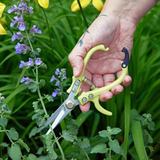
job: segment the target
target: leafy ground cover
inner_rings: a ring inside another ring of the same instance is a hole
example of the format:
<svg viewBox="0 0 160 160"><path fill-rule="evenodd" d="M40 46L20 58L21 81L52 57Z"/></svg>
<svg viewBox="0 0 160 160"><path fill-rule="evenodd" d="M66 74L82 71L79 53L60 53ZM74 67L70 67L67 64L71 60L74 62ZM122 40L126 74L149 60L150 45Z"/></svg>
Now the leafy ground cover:
<svg viewBox="0 0 160 160"><path fill-rule="evenodd" d="M134 38L134 44L129 65L129 73L133 79L131 85L124 90L120 95L114 97L107 102L100 105L114 113L112 117L105 116L98 112L91 105L91 110L85 114L80 111L78 107L74 109L70 115L50 134L46 136L44 131L38 133L38 128L42 126L46 120L57 108L63 101L67 95L65 91L71 85L72 69L68 61L68 56L74 46L78 40L99 13L91 3L82 11L72 12L70 8L72 0L65 1L65 0L50 1L49 7L46 10L37 3L32 1L28 2L22 6L27 13L25 14L20 11L16 14L11 8L15 3L18 7L17 1L4 0L3 2L6 6L2 17L6 15L7 26L4 27L8 34L0 36L0 126L0 159L5 160L9 159L18 160L44 160L61 159L74 160L89 159L93 160L100 159L108 160L131 159L135 160L148 159L159 159L160 142L159 133L160 123L159 118L160 112L159 108L160 104L160 47L159 42L160 28L159 30L160 18L159 3L140 21L137 27ZM23 15L24 21L13 17Z"/></svg>

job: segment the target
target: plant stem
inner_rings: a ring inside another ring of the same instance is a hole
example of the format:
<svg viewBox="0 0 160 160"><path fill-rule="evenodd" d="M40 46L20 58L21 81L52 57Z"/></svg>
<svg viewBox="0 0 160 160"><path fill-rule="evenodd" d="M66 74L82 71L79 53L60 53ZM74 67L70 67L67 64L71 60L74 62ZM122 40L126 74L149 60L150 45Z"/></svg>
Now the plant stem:
<svg viewBox="0 0 160 160"><path fill-rule="evenodd" d="M88 29L89 26L87 22L86 18L81 5L79 0L77 0L78 2L78 4L80 8L83 18Z"/></svg>
<svg viewBox="0 0 160 160"><path fill-rule="evenodd" d="M34 73L36 78L36 83L38 88L37 89L38 95L43 109L45 113L45 115L47 118L48 120L49 116L46 109L45 105L43 101L43 98L42 98L39 86L38 73L38 66L36 66L35 69L36 69L36 73ZM58 146L62 156L62 160L66 160L65 159L64 153L58 140L50 124L50 127L52 131L55 141L56 142ZM30 45L32 51L33 51L33 47L29 38L27 31L26 32L27 38Z"/></svg>
<svg viewBox="0 0 160 160"><path fill-rule="evenodd" d="M28 34L26 30L26 36L30 46L32 51L34 51L33 47Z"/></svg>
<svg viewBox="0 0 160 160"><path fill-rule="evenodd" d="M90 160L89 156L88 155L85 150L86 149L82 149L86 156L88 160Z"/></svg>
<svg viewBox="0 0 160 160"><path fill-rule="evenodd" d="M50 127L53 134L55 141L57 144L62 156L62 160L65 160L65 156L62 148L53 130L51 126L50 124Z"/></svg>

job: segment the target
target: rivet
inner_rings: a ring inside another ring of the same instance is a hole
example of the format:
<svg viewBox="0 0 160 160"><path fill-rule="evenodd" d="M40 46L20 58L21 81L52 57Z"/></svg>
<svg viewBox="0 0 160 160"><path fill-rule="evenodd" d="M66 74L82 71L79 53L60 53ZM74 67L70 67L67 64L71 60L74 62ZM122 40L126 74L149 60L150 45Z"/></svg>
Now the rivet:
<svg viewBox="0 0 160 160"><path fill-rule="evenodd" d="M82 100L82 102L86 102L87 100L87 98L83 97Z"/></svg>
<svg viewBox="0 0 160 160"><path fill-rule="evenodd" d="M93 98L93 94L89 94L88 98L89 96L89 99L91 99Z"/></svg>

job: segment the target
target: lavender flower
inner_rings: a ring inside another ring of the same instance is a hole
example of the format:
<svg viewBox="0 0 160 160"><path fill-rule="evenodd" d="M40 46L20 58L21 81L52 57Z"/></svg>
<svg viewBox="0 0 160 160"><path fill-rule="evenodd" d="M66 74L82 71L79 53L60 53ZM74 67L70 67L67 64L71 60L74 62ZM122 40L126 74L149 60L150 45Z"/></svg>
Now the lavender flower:
<svg viewBox="0 0 160 160"><path fill-rule="evenodd" d="M59 86L61 83L58 79L55 84L55 86Z"/></svg>
<svg viewBox="0 0 160 160"><path fill-rule="evenodd" d="M60 71L58 67L55 72L56 75L60 75Z"/></svg>
<svg viewBox="0 0 160 160"><path fill-rule="evenodd" d="M23 21L22 22L18 22L18 25L17 25L20 31L24 31L26 29L25 24Z"/></svg>
<svg viewBox="0 0 160 160"><path fill-rule="evenodd" d="M14 21L13 19L11 23L10 22L10 27L12 27L16 24L20 31L24 31L26 28L24 20L24 16L27 12L32 13L33 13L33 7L28 7L26 2L25 4L24 1L25 0L21 0L21 3L18 2L17 5L18 3L18 8L16 5L12 6L11 7L8 11L8 13L16 12L15 13L17 16L14 17Z"/></svg>
<svg viewBox="0 0 160 160"><path fill-rule="evenodd" d="M58 90L54 89L54 92L52 92L52 97L56 97L59 92Z"/></svg>
<svg viewBox="0 0 160 160"><path fill-rule="evenodd" d="M20 61L19 69L20 68L22 68L27 65L26 64L24 61Z"/></svg>
<svg viewBox="0 0 160 160"><path fill-rule="evenodd" d="M21 53L25 54L29 52L31 50L30 47L29 47L25 44L20 44L19 41L15 47L16 51L14 52L17 54L21 54Z"/></svg>
<svg viewBox="0 0 160 160"><path fill-rule="evenodd" d="M23 77L20 82L21 83L25 82L25 85L27 85L31 82L33 82L33 80L28 77L24 78L26 77Z"/></svg>
<svg viewBox="0 0 160 160"><path fill-rule="evenodd" d="M36 66L37 65L40 65L42 63L41 58L37 58L35 61Z"/></svg>
<svg viewBox="0 0 160 160"><path fill-rule="evenodd" d="M32 66L34 63L32 58L29 58L29 61L27 62L26 63L27 66Z"/></svg>
<svg viewBox="0 0 160 160"><path fill-rule="evenodd" d="M14 33L13 32L12 41L15 41L16 39L22 41L24 37L21 33L22 32L17 32L17 35Z"/></svg>
<svg viewBox="0 0 160 160"><path fill-rule="evenodd" d="M52 75L52 78L51 76L50 82L54 82L52 81L56 80L58 79L54 77L56 76Z"/></svg>
<svg viewBox="0 0 160 160"><path fill-rule="evenodd" d="M37 34L42 34L42 31L38 29L38 26L36 29L36 25L32 25L34 26L30 29L30 34L39 33Z"/></svg>

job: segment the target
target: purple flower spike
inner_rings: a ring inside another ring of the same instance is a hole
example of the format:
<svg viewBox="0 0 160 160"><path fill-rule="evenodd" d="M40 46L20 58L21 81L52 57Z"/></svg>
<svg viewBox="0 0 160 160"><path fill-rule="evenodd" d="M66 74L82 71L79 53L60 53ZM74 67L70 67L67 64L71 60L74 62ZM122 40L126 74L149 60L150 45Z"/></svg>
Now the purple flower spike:
<svg viewBox="0 0 160 160"><path fill-rule="evenodd" d="M31 82L33 82L33 80L28 77L24 78L26 77L23 77L20 82L21 83L25 82L25 85L27 85Z"/></svg>
<svg viewBox="0 0 160 160"><path fill-rule="evenodd" d="M16 39L22 41L24 37L21 33L22 32L17 32L17 35L14 33L13 32L12 41L15 41Z"/></svg>
<svg viewBox="0 0 160 160"><path fill-rule="evenodd" d="M55 84L55 86L59 86L60 85L60 81L58 79Z"/></svg>
<svg viewBox="0 0 160 160"><path fill-rule="evenodd" d="M28 11L31 13L33 13L33 10L32 12L33 8L34 7L28 7Z"/></svg>
<svg viewBox="0 0 160 160"><path fill-rule="evenodd" d="M22 68L27 65L26 64L24 61L20 61L19 69L20 68Z"/></svg>
<svg viewBox="0 0 160 160"><path fill-rule="evenodd" d="M54 89L54 92L52 92L52 97L56 97L58 93L58 90Z"/></svg>
<svg viewBox="0 0 160 160"><path fill-rule="evenodd" d="M30 34L39 33L37 34L42 34L42 31L38 29L38 26L36 29L36 25L32 25L34 26L30 29Z"/></svg>
<svg viewBox="0 0 160 160"><path fill-rule="evenodd" d="M60 71L58 67L55 72L56 75L60 75Z"/></svg>
<svg viewBox="0 0 160 160"><path fill-rule="evenodd" d="M29 80L29 77L25 77L27 78L23 77L20 82L21 83L22 83Z"/></svg>
<svg viewBox="0 0 160 160"><path fill-rule="evenodd" d="M40 65L42 63L41 58L37 58L35 61L36 66L37 65Z"/></svg>
<svg viewBox="0 0 160 160"><path fill-rule="evenodd" d="M29 61L27 62L26 63L27 66L32 66L34 63L32 58L29 58Z"/></svg>
<svg viewBox="0 0 160 160"><path fill-rule="evenodd" d="M57 80L53 74L50 80L50 82L54 82L52 81Z"/></svg>
<svg viewBox="0 0 160 160"><path fill-rule="evenodd" d="M31 50L30 47L29 47L25 44L20 44L19 41L15 47L16 51L14 52L17 54L21 54L21 53L25 54L29 52Z"/></svg>
<svg viewBox="0 0 160 160"><path fill-rule="evenodd" d="M20 31L24 31L25 29L25 23L23 22L19 22L18 25L18 27Z"/></svg>

